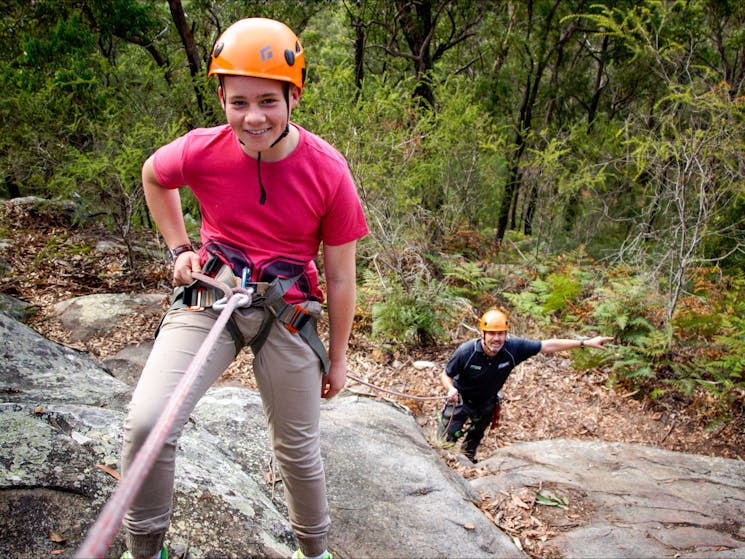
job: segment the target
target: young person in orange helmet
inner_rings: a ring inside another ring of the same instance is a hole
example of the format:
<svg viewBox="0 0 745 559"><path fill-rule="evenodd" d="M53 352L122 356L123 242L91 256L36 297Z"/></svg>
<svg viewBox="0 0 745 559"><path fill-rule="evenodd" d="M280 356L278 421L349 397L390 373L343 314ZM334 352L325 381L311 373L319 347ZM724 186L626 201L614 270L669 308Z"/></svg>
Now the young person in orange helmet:
<svg viewBox="0 0 745 559"><path fill-rule="evenodd" d="M369 232L348 164L341 154L320 138L290 121L300 99L306 76L305 53L295 33L282 23L261 17L239 20L225 30L214 45L208 75L219 78L218 94L228 124L193 130L157 150L143 165L143 186L148 207L173 257L174 303L164 317L151 354L135 390L125 423L122 462L124 475L219 314L210 304L218 295L193 283L192 272L203 272L258 288L252 306L234 311L194 389L193 398L184 403L175 426L124 521L128 551L124 555L137 558L166 557L165 535L169 526L173 492L176 446L183 426L199 399L246 345L255 353L253 367L267 419L271 441L284 485L290 522L300 546L293 557L328 558L327 537L330 523L319 437L320 400L334 396L345 386L347 346L355 307L355 242ZM201 247L197 251L186 234L178 190L186 186L194 193L201 207ZM322 243L329 331L328 351L319 341L315 327L324 300L315 261Z"/></svg>
<svg viewBox="0 0 745 559"><path fill-rule="evenodd" d="M455 442L465 434L461 447L463 454L475 463L475 454L486 430L499 410L499 392L511 372L517 365L539 353L552 353L565 350L588 347L605 350L604 344L611 341L613 337L597 336L586 340L552 339L537 341L507 336L509 328L507 313L493 307L484 313L480 321L480 338L463 343L455 351L441 376L441 381L447 392L448 398L440 414L439 435L449 442Z"/></svg>

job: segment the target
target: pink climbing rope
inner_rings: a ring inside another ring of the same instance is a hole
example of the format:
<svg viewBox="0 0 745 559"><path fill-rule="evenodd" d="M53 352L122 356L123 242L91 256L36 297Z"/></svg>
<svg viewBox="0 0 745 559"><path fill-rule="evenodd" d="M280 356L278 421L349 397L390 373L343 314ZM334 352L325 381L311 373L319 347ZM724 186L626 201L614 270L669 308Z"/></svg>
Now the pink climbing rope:
<svg viewBox="0 0 745 559"><path fill-rule="evenodd" d="M193 273L193 277L225 292L225 305L198 351L186 372L180 381L153 429L150 433L129 467L126 474L120 481L115 492L109 499L84 541L75 554L77 559L101 558L105 557L126 512L139 491L179 413L182 404L191 390L215 344L235 308L248 305L251 301L251 292L238 288L234 289L203 274Z"/></svg>

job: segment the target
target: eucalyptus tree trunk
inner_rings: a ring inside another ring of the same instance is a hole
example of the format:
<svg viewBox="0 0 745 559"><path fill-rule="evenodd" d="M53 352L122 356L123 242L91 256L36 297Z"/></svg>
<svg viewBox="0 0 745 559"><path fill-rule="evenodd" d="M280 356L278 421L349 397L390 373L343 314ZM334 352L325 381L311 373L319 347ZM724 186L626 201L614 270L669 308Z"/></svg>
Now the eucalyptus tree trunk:
<svg viewBox="0 0 745 559"><path fill-rule="evenodd" d="M541 0L527 0L526 5L526 16L525 27L527 35L525 39L526 59L525 67L527 71L525 76L519 113L514 129L514 137L512 143L512 150L508 157L510 163L504 194L498 212L495 245L500 246L508 227L514 228L517 203L522 185L521 162L527 146L527 139L533 126L533 118L541 83L551 58L559 47L569 40L575 28L573 24L563 31L555 41L551 42L551 35L555 33L555 19L562 0L554 0L541 18L534 13Z"/></svg>
<svg viewBox="0 0 745 559"><path fill-rule="evenodd" d="M181 0L168 0L169 8L175 25L181 38L187 58L192 79L196 78L201 70L201 63L197 46L190 28L187 22L186 17ZM204 102L202 93L199 87L194 84L194 89L198 105L200 112L204 112Z"/></svg>

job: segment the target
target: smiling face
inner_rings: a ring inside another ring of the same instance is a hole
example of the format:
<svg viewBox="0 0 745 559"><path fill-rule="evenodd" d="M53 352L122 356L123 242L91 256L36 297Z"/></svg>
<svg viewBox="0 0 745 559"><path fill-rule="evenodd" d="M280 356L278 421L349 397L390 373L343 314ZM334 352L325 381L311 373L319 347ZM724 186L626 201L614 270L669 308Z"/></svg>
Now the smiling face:
<svg viewBox="0 0 745 559"><path fill-rule="evenodd" d="M298 88L293 85L289 85L289 111L288 102L285 96L286 83L275 80L245 76L224 75L222 79L219 95L229 124L247 154L255 158L261 152L262 160L272 161L283 158L293 149L297 139L297 130L290 126L290 136L272 147L273 143L282 135L289 122L291 110L296 107L300 96Z"/></svg>
<svg viewBox="0 0 745 559"><path fill-rule="evenodd" d="M495 355L503 346L506 340L507 335L507 331L484 331L482 334L482 346L485 353L489 356Z"/></svg>

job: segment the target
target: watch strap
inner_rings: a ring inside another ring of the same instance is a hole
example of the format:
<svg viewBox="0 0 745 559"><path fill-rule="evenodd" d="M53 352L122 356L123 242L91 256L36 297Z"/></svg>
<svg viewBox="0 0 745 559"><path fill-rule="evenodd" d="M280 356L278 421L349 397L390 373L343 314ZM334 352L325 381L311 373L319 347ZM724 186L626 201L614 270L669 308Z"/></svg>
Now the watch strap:
<svg viewBox="0 0 745 559"><path fill-rule="evenodd" d="M174 260L181 254L185 252L195 252L195 251L191 243L183 244L169 250L172 259Z"/></svg>

